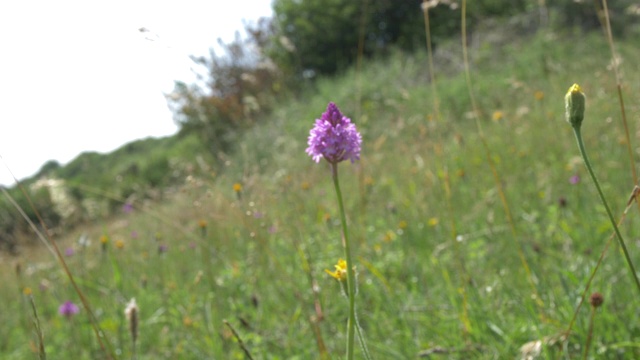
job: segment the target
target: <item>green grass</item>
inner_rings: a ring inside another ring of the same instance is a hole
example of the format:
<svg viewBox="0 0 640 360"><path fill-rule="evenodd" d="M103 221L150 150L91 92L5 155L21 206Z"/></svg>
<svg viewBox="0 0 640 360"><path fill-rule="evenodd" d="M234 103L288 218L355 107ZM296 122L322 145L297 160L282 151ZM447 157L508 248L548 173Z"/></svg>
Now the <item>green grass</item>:
<svg viewBox="0 0 640 360"><path fill-rule="evenodd" d="M304 153L308 131L330 100L355 121L363 136L362 160L356 164L341 163L341 183L358 272L358 316L373 359L414 359L419 352L438 347L451 351L439 358L476 359L516 358L523 343L562 333L568 325L587 280L612 230L578 153L570 127L564 120L563 93L576 81L587 94L587 111L582 130L593 165L617 218L621 215L633 186L612 73L606 69L611 57L600 33L578 38L542 32L535 37L512 42L500 51L489 48L471 49L473 86L480 108L481 122L521 238L513 239L474 123L464 77L451 62L435 59L443 120L436 120L425 54L393 54L386 59L366 63L361 72L360 113L355 115L358 91L355 71L320 81L314 91L277 108L270 119L248 132L221 172L192 177L179 192L159 203L141 204L133 213L92 221L58 241L61 248L76 247L76 255L66 258L119 359L131 358L131 344L124 317L125 304L134 296L140 308L138 359L242 359L245 355L223 320L232 324L255 359L320 359L320 342L335 360L344 354L347 302L336 281L324 273L342 256L339 216L327 163L316 164ZM84 312L68 320L57 314L57 307L66 300L80 301L50 254L35 248L17 259L2 258L0 352L2 359L36 358L37 344L28 299L22 295L22 287L32 288L48 358L98 359L103 357ZM591 287L604 295L605 303L597 312L590 356L607 359L640 357L640 331L636 293L620 250L613 244ZM632 41L616 44L623 59L624 93L630 120L639 112L640 50ZM579 357L586 341L590 308L582 307L568 345L570 359ZM639 263L637 214L633 208L621 230L628 240L632 259ZM542 301L542 319L518 254L518 241L522 243ZM74 241L85 231L93 242L83 250ZM559 349L546 348L541 358L559 358ZM111 240L104 254L98 238L105 233ZM239 198L231 188L236 181L244 186ZM208 221L205 235L197 225L200 219ZM573 186L568 179L577 173L582 180ZM455 49L455 44L442 44L440 50ZM502 119L491 120L495 111L502 111ZM124 240L123 249L113 247L116 240ZM160 244L169 247L167 253L158 253ZM20 277L11 267L21 263ZM636 134L636 122L631 122L631 135Z"/></svg>

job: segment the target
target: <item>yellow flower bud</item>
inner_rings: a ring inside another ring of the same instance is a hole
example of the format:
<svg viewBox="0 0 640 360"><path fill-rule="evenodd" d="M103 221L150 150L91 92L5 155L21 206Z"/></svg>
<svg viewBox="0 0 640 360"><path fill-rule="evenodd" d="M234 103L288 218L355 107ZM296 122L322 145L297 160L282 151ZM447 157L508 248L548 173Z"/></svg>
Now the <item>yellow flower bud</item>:
<svg viewBox="0 0 640 360"><path fill-rule="evenodd" d="M585 106L586 98L579 85L574 83L569 89L565 97L566 116L566 120L575 128L580 128L582 122L584 118Z"/></svg>

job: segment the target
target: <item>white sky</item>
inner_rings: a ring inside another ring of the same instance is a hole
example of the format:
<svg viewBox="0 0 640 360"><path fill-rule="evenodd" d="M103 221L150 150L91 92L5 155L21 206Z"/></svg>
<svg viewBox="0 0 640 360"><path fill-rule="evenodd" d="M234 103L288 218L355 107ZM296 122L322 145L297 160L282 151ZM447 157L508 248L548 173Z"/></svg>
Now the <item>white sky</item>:
<svg viewBox="0 0 640 360"><path fill-rule="evenodd" d="M0 155L18 179L31 176L47 161L53 159L65 164L84 151L109 152L130 141L149 136L173 135L177 130L163 94L172 91L174 80L193 82L191 55L207 55L209 47L216 46L218 37L227 43L233 40L235 31L244 29L243 20L253 21L263 16L272 16L271 0L239 0L233 1L211 0L151 1L127 0L96 1L46 0L26 1L0 1ZM13 180L4 165L0 165L0 184L11 185ZM140 33L141 26L148 29L147 33Z"/></svg>

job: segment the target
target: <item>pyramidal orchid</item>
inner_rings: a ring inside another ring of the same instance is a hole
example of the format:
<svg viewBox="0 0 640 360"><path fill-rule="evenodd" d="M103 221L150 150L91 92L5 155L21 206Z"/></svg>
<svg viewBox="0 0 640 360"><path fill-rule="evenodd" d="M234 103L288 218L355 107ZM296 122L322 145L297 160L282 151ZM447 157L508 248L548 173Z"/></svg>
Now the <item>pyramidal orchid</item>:
<svg viewBox="0 0 640 360"><path fill-rule="evenodd" d="M346 279L346 292L349 302L349 314L347 328L347 341L346 360L354 359L355 338L356 330L365 359L371 359L360 329L357 323L355 308L356 284L356 277L351 254L346 217L342 196L338 179L338 163L347 160L354 162L360 159L360 155L362 139L360 134L350 119L342 114L334 102L330 102L321 117L316 120L308 138L308 147L305 152L318 164L323 157L331 165L332 175L340 211L342 227L342 236L345 260L341 259L336 267L336 272L327 272L333 277L339 280L343 286Z"/></svg>

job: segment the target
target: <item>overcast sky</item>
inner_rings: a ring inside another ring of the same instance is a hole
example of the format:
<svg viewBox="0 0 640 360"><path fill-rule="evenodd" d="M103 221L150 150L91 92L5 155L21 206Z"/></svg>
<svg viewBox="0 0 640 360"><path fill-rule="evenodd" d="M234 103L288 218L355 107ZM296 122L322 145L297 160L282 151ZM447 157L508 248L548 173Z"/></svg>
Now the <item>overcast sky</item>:
<svg viewBox="0 0 640 360"><path fill-rule="evenodd" d="M0 156L19 180L32 175L47 161L53 159L65 164L84 151L109 152L132 140L152 136L156 137L174 134L177 130L163 94L172 91L174 80L193 82L191 55L205 55L220 37L227 43L233 40L235 31L243 29L243 20L252 21L264 16L271 16L271 0L206 1L202 0L158 1L117 0L101 1L40 0L36 1L0 1L0 136ZM0 165L0 184L11 185L13 181L5 166ZM149 30L140 33L140 27Z"/></svg>

